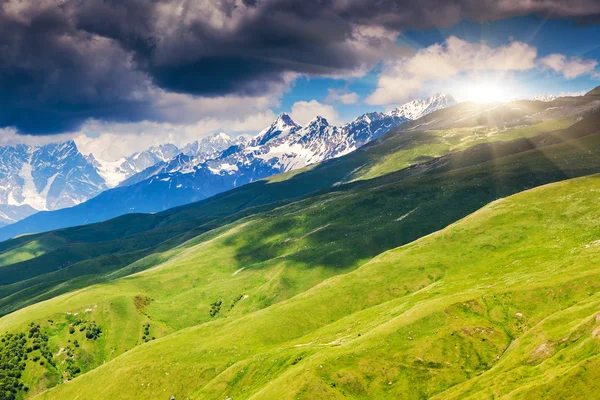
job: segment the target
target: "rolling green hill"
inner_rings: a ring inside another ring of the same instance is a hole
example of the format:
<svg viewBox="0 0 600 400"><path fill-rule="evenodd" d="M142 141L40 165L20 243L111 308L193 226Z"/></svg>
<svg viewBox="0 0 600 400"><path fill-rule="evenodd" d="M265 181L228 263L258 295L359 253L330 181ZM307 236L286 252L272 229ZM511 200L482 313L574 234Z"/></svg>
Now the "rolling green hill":
<svg viewBox="0 0 600 400"><path fill-rule="evenodd" d="M567 398L593 392L599 369L594 367L600 347L598 308L600 300L598 211L594 204L600 188L600 177L593 176L537 188L493 203L441 231L371 259L352 272L331 277L314 286L310 279L325 271L295 258L323 228L306 236L289 228L271 239L271 247L284 247L282 254L246 269L237 269L238 250L248 245L244 229L270 229L247 221L187 244L156 268L106 284L99 285L26 308L0 320L3 330L17 331L33 321L48 338L49 348L59 361L69 346L75 362L113 360L43 394L39 398L88 398L91 392L99 398L255 398L418 398L436 396L443 398L490 397ZM69 326L90 325L92 321L103 328L98 339L86 339L83 331L69 334ZM265 296L290 289L290 297L265 308ZM41 376L39 365L28 360L26 370L35 370L24 378ZM150 342L123 352L144 340L147 323ZM47 365L45 383L51 383L53 367ZM569 390L569 382L576 382L580 391ZM296 282L295 289L281 285L285 282ZM77 339L80 347L68 345ZM29 381L30 393L37 388Z"/></svg>

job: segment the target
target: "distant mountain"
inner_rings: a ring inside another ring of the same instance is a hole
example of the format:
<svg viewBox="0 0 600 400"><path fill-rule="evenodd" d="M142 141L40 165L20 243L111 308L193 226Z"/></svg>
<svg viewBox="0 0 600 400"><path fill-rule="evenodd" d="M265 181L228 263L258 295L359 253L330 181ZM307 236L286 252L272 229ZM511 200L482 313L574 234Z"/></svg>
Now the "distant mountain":
<svg viewBox="0 0 600 400"><path fill-rule="evenodd" d="M17 206L0 204L0 227L2 227L14 223L23 219L39 211L28 205Z"/></svg>
<svg viewBox="0 0 600 400"><path fill-rule="evenodd" d="M40 211L51 211L74 206L91 198L108 189L121 185L134 184L144 179L144 170L148 177L164 170L167 165L175 165L178 156L188 162L193 159L201 162L234 144L245 142L244 138L235 138L224 133L220 133L189 144L183 150L172 144L165 144L151 147L146 150L116 161L105 161L97 159L93 154L83 155L73 141L36 147L23 145L0 147L0 227L13 223Z"/></svg>
<svg viewBox="0 0 600 400"><path fill-rule="evenodd" d="M438 93L427 99L416 100L385 113L376 112L365 114L350 123L338 127L331 125L325 118L318 116L303 127L298 124L287 114L283 113L268 127L246 142L223 134L204 139L212 143L230 143L231 147L222 154L213 153L213 157L198 158L191 157L187 160L179 158L147 170L142 173L144 179L133 178L137 183L152 176L160 176L166 182L167 177L177 180L181 188L188 185L195 186L196 175L183 179L175 174L187 175L204 168L214 175L228 175L236 178L232 187L278 173L287 171L346 154L379 137L394 127L413 119L419 118L432 112L457 104L450 95ZM210 147L206 144L202 147L206 153Z"/></svg>
<svg viewBox="0 0 600 400"><path fill-rule="evenodd" d="M75 206L93 197L107 189L105 182L89 159L82 155L73 141L41 146L31 146L23 145L0 147L0 224L8 224L19 220L40 210L56 210L62 208Z"/></svg>
<svg viewBox="0 0 600 400"><path fill-rule="evenodd" d="M437 93L426 99L417 99L403 105L391 111L389 114L400 117L406 118L410 120L415 120L420 118L437 110L449 107L456 104L456 102L453 97L448 94L441 93Z"/></svg>
<svg viewBox="0 0 600 400"><path fill-rule="evenodd" d="M85 203L69 209L38 213L0 231L0 240L24 233L37 232L105 220L127 213L140 212L156 212L203 199L244 184L325 160L344 155L383 135L393 128L410 120L409 116L420 116L456 104L450 95L437 94L428 99L412 102L386 113L377 112L365 114L344 126L332 126L325 118L317 117L303 127L298 124L287 114L281 114L271 125L249 140L234 140L232 145L208 157L202 155L200 149L216 149L231 143L231 137L219 134L188 147L168 161L161 161L128 178L117 187L101 194Z"/></svg>
<svg viewBox="0 0 600 400"><path fill-rule="evenodd" d="M532 97L531 100L537 101L548 102L552 101L558 98L559 96L556 95L540 94Z"/></svg>
<svg viewBox="0 0 600 400"><path fill-rule="evenodd" d="M109 162L95 159L93 155L88 156L97 168L99 173L105 180L107 184L111 188L117 186L127 179L140 172L161 162L166 162L182 152L178 147L172 144L162 144L164 145L154 146L144 151L135 153L128 157L115 161Z"/></svg>
<svg viewBox="0 0 600 400"><path fill-rule="evenodd" d="M192 165L197 165L210 159L216 157L223 151L232 146L245 143L246 139L243 137L235 137L222 133L218 133L211 136L206 137L199 141L196 141L185 146L177 155L170 159L158 162L129 177L120 184L120 186L130 186L156 175L163 173L167 173L184 170Z"/></svg>
<svg viewBox="0 0 600 400"><path fill-rule="evenodd" d="M234 137L225 133L221 132L194 142L187 145L182 149L181 153L191 157L203 156L205 158L209 158L233 145L245 141L245 138L241 137Z"/></svg>

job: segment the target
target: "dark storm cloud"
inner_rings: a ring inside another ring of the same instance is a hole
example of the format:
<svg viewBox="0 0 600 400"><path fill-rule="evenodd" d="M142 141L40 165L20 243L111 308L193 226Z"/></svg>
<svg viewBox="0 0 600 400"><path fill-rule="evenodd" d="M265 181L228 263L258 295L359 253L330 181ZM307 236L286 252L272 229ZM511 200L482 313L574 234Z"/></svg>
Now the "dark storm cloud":
<svg viewBox="0 0 600 400"><path fill-rule="evenodd" d="M549 18L567 18L583 22L596 21L600 13L600 2L593 0L449 0L189 0L6 0L0 3L0 126L14 126L25 133L52 133L75 129L88 118L116 121L138 121L144 119L160 119L154 109L151 85L169 91L202 96L245 95L262 95L282 87L293 74L343 76L370 69L380 60L398 52L389 33L409 29L426 29L453 25L462 19L484 21L531 14Z"/></svg>

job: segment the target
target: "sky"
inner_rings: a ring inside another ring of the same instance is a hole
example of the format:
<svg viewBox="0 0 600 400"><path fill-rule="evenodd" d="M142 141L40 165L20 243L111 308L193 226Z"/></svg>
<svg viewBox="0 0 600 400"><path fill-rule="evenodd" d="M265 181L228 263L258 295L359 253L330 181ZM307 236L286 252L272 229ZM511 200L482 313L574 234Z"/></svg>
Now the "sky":
<svg viewBox="0 0 600 400"><path fill-rule="evenodd" d="M38 144L75 138L80 150L105 160L114 160L157 144L170 142L180 146L221 130L231 134L256 133L270 124L280 112L288 112L297 123L305 124L319 114L333 124L343 124L366 112L387 110L414 99L440 92L450 93L458 101L504 101L543 94L580 95L600 84L600 1L592 0L332 0L50 0L4 0L0 5L0 145L20 143Z"/></svg>

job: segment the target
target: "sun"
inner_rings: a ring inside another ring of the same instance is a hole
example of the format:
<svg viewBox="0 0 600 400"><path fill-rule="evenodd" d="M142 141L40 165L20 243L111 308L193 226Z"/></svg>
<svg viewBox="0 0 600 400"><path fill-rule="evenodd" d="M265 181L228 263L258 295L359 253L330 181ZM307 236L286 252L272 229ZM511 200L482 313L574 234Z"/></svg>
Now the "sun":
<svg viewBox="0 0 600 400"><path fill-rule="evenodd" d="M487 80L483 81L477 81L465 87L465 98L467 101L486 102L502 102L509 101L515 97L515 92L511 85L506 82Z"/></svg>

